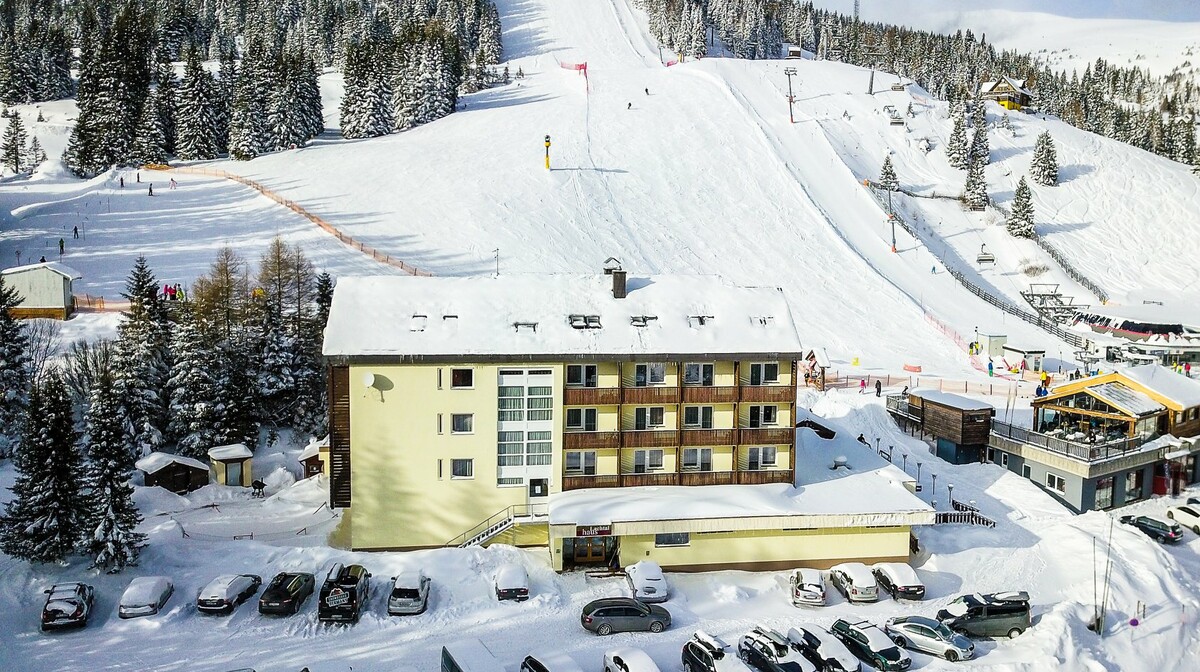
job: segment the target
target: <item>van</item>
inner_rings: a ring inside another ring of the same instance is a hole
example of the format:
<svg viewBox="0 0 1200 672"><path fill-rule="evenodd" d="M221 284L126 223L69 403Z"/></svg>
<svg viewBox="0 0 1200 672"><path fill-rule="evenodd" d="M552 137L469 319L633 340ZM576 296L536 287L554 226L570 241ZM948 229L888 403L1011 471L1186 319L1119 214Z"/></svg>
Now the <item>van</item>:
<svg viewBox="0 0 1200 672"><path fill-rule="evenodd" d="M360 565L351 565L347 566L337 563L329 571L320 590L318 606L318 620L322 622L346 622L357 623L363 608L369 599L370 589L370 573Z"/></svg>
<svg viewBox="0 0 1200 672"><path fill-rule="evenodd" d="M1028 595L1025 591L988 594L962 595L937 613L937 619L954 631L964 635L989 637L1004 636L1015 638L1031 626L1031 612Z"/></svg>
<svg viewBox="0 0 1200 672"><path fill-rule="evenodd" d="M488 648L480 640L464 640L443 646L441 656L441 672L505 672L504 668L500 662Z"/></svg>

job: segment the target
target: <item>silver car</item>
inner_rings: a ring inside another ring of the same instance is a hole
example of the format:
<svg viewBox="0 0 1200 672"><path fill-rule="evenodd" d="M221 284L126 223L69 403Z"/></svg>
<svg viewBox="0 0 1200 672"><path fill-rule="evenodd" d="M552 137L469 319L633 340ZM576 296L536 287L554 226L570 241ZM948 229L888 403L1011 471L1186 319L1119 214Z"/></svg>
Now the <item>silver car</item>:
<svg viewBox="0 0 1200 672"><path fill-rule="evenodd" d="M118 613L119 617L125 619L158 614L173 593L173 585L169 578L161 576L151 576L134 578L123 594L119 603Z"/></svg>
<svg viewBox="0 0 1200 672"><path fill-rule="evenodd" d="M392 588L389 595L387 609L389 615L417 615L425 612L427 608L431 582L429 578L425 576L423 572L418 571L401 574L392 578Z"/></svg>
<svg viewBox="0 0 1200 672"><path fill-rule="evenodd" d="M885 630L888 635L899 647L923 652L942 657L949 661L954 661L971 659L974 654L974 645L970 639L952 631L948 627L934 619L920 616L892 617L885 622Z"/></svg>

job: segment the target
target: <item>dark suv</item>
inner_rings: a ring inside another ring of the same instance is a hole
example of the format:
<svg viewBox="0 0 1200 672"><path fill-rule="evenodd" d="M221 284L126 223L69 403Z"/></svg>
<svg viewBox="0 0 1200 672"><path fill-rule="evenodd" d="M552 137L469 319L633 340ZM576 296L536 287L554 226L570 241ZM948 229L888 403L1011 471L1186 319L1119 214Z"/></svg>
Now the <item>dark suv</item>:
<svg viewBox="0 0 1200 672"><path fill-rule="evenodd" d="M951 629L961 634L987 637L1004 636L1015 638L1031 626L1031 612L1028 595L1025 591L988 594L974 594L961 596L937 613L937 619Z"/></svg>
<svg viewBox="0 0 1200 672"><path fill-rule="evenodd" d="M318 620L322 622L357 622L370 595L370 573L360 565L343 566L339 562L331 568L325 579L320 591L318 607Z"/></svg>
<svg viewBox="0 0 1200 672"><path fill-rule="evenodd" d="M632 598L615 597L597 599L587 604L581 613L581 626L599 635L608 635L614 632L648 631L657 633L671 626L671 615L666 609L657 605L648 605Z"/></svg>
<svg viewBox="0 0 1200 672"><path fill-rule="evenodd" d="M1120 523L1132 525L1160 543L1175 543L1181 540L1183 536L1182 529L1178 523L1151 516L1140 516L1126 515L1119 518Z"/></svg>
<svg viewBox="0 0 1200 672"><path fill-rule="evenodd" d="M830 631L836 637L856 656L878 669L887 672L902 672L910 667L912 662L911 657L901 649L877 626L866 621L850 622L839 618L832 625Z"/></svg>
<svg viewBox="0 0 1200 672"><path fill-rule="evenodd" d="M94 600L94 590L91 585L80 583L66 583L55 585L44 591L47 596L47 600L42 611L41 628L44 631L61 628L76 627L84 627L90 617Z"/></svg>
<svg viewBox="0 0 1200 672"><path fill-rule="evenodd" d="M723 641L702 631L696 631L691 639L684 644L681 653L681 662L685 672L751 672L730 646Z"/></svg>

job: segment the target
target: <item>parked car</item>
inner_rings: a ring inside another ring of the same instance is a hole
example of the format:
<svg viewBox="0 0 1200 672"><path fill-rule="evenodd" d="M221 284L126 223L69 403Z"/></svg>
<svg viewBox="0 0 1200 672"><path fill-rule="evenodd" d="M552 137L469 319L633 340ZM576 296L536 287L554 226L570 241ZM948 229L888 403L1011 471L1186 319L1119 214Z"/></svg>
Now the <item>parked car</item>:
<svg viewBox="0 0 1200 672"><path fill-rule="evenodd" d="M873 602L878 600L877 584L871 571L865 564L856 562L837 564L831 568L829 572L831 581L841 594L850 602Z"/></svg>
<svg viewBox="0 0 1200 672"><path fill-rule="evenodd" d="M158 614L173 593L173 584L169 578L161 576L151 576L149 577L139 577L132 580L124 592L119 603L118 614L120 618L130 618Z"/></svg>
<svg viewBox="0 0 1200 672"><path fill-rule="evenodd" d="M809 623L800 623L788 631L788 641L809 660L826 672L860 672L862 663L840 640L827 630L817 625Z"/></svg>
<svg viewBox="0 0 1200 672"><path fill-rule="evenodd" d="M925 586L911 566L905 563L891 562L883 562L872 565L872 571L879 589L891 595L893 599L899 599L922 600L925 595Z"/></svg>
<svg viewBox="0 0 1200 672"><path fill-rule="evenodd" d="M970 659L974 654L974 643L963 635L954 632L942 623L924 616L891 617L885 623L885 631L899 647L916 650L942 657L951 662Z"/></svg>
<svg viewBox="0 0 1200 672"><path fill-rule="evenodd" d="M805 657L799 647L793 647L787 638L775 630L761 626L757 626L740 639L738 647L739 656L751 667L760 672L815 672L819 669L816 664Z"/></svg>
<svg viewBox="0 0 1200 672"><path fill-rule="evenodd" d="M526 601L529 597L529 581L527 573L523 566L513 563L500 566L494 576L494 587L497 599L501 601L507 600Z"/></svg>
<svg viewBox="0 0 1200 672"><path fill-rule="evenodd" d="M851 622L839 618L833 625L830 631L843 642L850 651L879 670L886 672L899 672L908 669L911 665L911 657L901 649L877 626L867 621Z"/></svg>
<svg viewBox="0 0 1200 672"><path fill-rule="evenodd" d="M1200 507L1192 505L1169 507L1166 512L1167 518L1178 522L1182 525L1189 528L1196 534L1200 534Z"/></svg>
<svg viewBox="0 0 1200 672"><path fill-rule="evenodd" d="M559 652L547 652L527 656L522 662L518 672L583 672L581 667L565 653Z"/></svg>
<svg viewBox="0 0 1200 672"><path fill-rule="evenodd" d="M820 570L809 568L800 568L792 571L789 577L791 603L796 606L806 605L811 606L824 606L826 602L826 592L823 578Z"/></svg>
<svg viewBox="0 0 1200 672"><path fill-rule="evenodd" d="M250 598L257 592L262 582L261 577L249 573L239 575L223 575L219 576L209 583L199 594L197 600L197 607L199 611L211 613L231 613L236 607Z"/></svg>
<svg viewBox="0 0 1200 672"><path fill-rule="evenodd" d="M696 631L690 639L684 643L681 652L681 659L684 672L749 672L747 667L729 645L723 641L702 631Z"/></svg>
<svg viewBox="0 0 1200 672"><path fill-rule="evenodd" d="M1182 539L1183 534L1180 525L1172 521L1162 519L1155 516L1143 515L1137 516L1129 515L1119 517L1119 522L1133 526L1160 543L1175 543Z"/></svg>
<svg viewBox="0 0 1200 672"><path fill-rule="evenodd" d="M441 653L440 672L505 672L506 669L486 645L476 639L460 639L443 647Z"/></svg>
<svg viewBox="0 0 1200 672"><path fill-rule="evenodd" d="M657 633L671 626L671 614L664 608L657 605L650 605L631 598L619 597L597 599L587 604L581 612L581 624L583 628L599 635L608 635L614 632L648 631Z"/></svg>
<svg viewBox="0 0 1200 672"><path fill-rule="evenodd" d="M357 622L370 596L370 574L363 566L355 564L347 566L337 562L328 572L320 590L318 606L318 621L323 622Z"/></svg>
<svg viewBox="0 0 1200 672"><path fill-rule="evenodd" d="M653 661L644 651L634 648L620 648L607 651L604 655L604 672L662 672Z"/></svg>
<svg viewBox="0 0 1200 672"><path fill-rule="evenodd" d="M90 585L82 583L65 583L54 585L43 592L48 596L42 611L40 627L42 631L74 627L85 627L91 615L94 602L94 588Z"/></svg>
<svg viewBox="0 0 1200 672"><path fill-rule="evenodd" d="M628 584L634 598L647 603L655 603L667 601L670 596L670 589L659 565L652 561L644 560L627 567L625 571Z"/></svg>
<svg viewBox="0 0 1200 672"><path fill-rule="evenodd" d="M1025 591L988 594L962 595L937 613L937 619L955 632L971 636L1006 636L1014 639L1031 626L1031 612L1028 595Z"/></svg>
<svg viewBox="0 0 1200 672"><path fill-rule="evenodd" d="M263 591L259 601L258 610L263 614L289 615L298 613L303 603L315 591L315 577L312 573L292 572L284 572L276 575Z"/></svg>
<svg viewBox="0 0 1200 672"><path fill-rule="evenodd" d="M389 615L412 615L424 613L427 609L431 583L430 579L422 572L418 571L401 574L392 578L392 588L389 595L387 611Z"/></svg>

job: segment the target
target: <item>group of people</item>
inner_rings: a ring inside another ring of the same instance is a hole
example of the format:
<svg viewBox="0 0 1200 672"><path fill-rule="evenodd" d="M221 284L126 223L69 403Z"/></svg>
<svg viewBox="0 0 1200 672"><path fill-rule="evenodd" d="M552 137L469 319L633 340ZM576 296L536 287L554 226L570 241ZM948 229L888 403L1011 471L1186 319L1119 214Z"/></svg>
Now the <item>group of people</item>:
<svg viewBox="0 0 1200 672"><path fill-rule="evenodd" d="M186 300L186 296L185 289L178 283L173 284L175 285L164 284L162 293L162 297L166 300L171 301L182 300Z"/></svg>
<svg viewBox="0 0 1200 672"><path fill-rule="evenodd" d="M1187 362L1183 363L1177 362L1171 367L1175 372L1190 377L1191 368L1191 363Z"/></svg>

